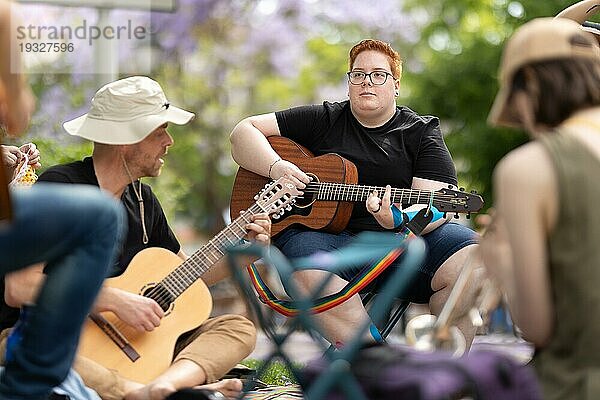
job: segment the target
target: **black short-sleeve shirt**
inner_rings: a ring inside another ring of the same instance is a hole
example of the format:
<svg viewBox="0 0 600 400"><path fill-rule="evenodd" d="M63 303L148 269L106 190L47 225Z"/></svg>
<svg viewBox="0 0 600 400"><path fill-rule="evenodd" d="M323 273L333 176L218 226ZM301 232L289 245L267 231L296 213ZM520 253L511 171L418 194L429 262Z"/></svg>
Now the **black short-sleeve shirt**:
<svg viewBox="0 0 600 400"><path fill-rule="evenodd" d="M325 102L321 105L300 106L275 113L281 135L289 138L306 147L316 155L328 153L336 153L353 162L357 166L359 185L384 186L388 184L395 188L410 188L414 177L445 182L453 185L457 184L455 166L441 134L439 119L433 116L421 116L407 107L398 106L393 117L381 127L368 128L361 125L351 112L349 101L336 103ZM383 229L368 212L363 203L355 203L348 229L355 231Z"/></svg>
<svg viewBox="0 0 600 400"><path fill-rule="evenodd" d="M146 227L149 239L147 244L143 244L139 205L131 184L126 187L121 197L121 201L126 211L128 222L127 236L118 259L113 266L109 275L116 276L124 272L131 260L139 251L149 247L161 247L176 253L180 251L180 245L168 224L162 208L158 200L148 185L142 184L142 196L144 203ZM51 167L39 176L38 181L43 182L86 184L99 186L91 157L88 157L81 161ZM11 327L16 323L19 315L19 309L7 306L4 300L4 278L0 278L0 330Z"/></svg>
<svg viewBox="0 0 600 400"><path fill-rule="evenodd" d="M132 185L130 184L125 189L121 197L121 201L126 211L128 224L127 234L118 260L110 272L110 276L117 276L124 272L133 257L143 249L151 247L161 247L176 253L180 251L180 245L168 224L164 211L149 185L142 184L142 196L144 203L144 209L146 228L149 240L147 244L143 244L143 234L140 216L139 204ZM41 174L38 180L40 182L48 182L99 185L96 177L92 158L88 157L81 161L51 167ZM136 181L136 188L139 183Z"/></svg>

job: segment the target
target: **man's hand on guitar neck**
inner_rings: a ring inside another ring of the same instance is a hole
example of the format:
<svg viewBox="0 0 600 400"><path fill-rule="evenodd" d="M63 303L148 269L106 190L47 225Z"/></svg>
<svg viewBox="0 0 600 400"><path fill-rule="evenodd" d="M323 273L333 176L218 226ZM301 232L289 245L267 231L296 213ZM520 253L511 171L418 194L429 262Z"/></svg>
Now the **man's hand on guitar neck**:
<svg viewBox="0 0 600 400"><path fill-rule="evenodd" d="M271 230L271 221L268 214L264 213L260 213L251 216L251 222L244 226L248 232L245 238L250 241L254 241L262 245L267 246L270 244Z"/></svg>
<svg viewBox="0 0 600 400"><path fill-rule="evenodd" d="M298 189L304 189L311 180L311 178L293 163L287 160L279 159L274 162L270 167L269 176L271 179L276 180L282 177L285 177L290 179Z"/></svg>
<svg viewBox="0 0 600 400"><path fill-rule="evenodd" d="M128 292L120 289L104 286L98 297L93 312L111 311L122 321L139 331L151 331L160 325L160 322L164 315L162 308L155 301L150 298Z"/></svg>

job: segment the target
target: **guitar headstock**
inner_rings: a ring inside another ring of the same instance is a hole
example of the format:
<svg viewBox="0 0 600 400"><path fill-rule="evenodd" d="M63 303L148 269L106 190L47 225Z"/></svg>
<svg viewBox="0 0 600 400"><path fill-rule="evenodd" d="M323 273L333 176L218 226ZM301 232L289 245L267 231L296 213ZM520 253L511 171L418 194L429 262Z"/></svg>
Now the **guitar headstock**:
<svg viewBox="0 0 600 400"><path fill-rule="evenodd" d="M474 191L468 193L463 190L465 189L455 190L448 188L444 188L435 192L435 197L432 204L441 212L464 213L476 212L482 209L484 202L481 196Z"/></svg>
<svg viewBox="0 0 600 400"><path fill-rule="evenodd" d="M274 214L274 218L277 218L285 212L291 210L292 206L296 202L296 197L300 196L303 193L297 189L290 179L282 177L275 181L270 182L253 198L256 200L256 204L269 215Z"/></svg>

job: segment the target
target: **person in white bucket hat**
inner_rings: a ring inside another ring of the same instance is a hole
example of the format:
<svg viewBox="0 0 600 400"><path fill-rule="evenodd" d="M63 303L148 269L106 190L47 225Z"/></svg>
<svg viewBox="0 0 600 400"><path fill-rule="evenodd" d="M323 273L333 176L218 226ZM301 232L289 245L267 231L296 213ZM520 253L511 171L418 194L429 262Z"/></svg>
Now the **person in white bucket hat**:
<svg viewBox="0 0 600 400"><path fill-rule="evenodd" d="M128 218L128 233L119 259L111 272L111 276L121 275L128 267L133 257L142 250L151 247L162 247L180 256L182 261L187 258L169 225L159 202L149 186L138 181L142 177L159 175L163 164L162 158L173 143L173 139L167 131L168 123L185 124L192 120L194 114L176 107L169 102L159 84L148 77L134 76L107 84L96 93L88 113L65 123L64 128L72 135L80 136L94 142L93 155L81 161L52 167L40 175L39 181L89 184L98 186L120 199L126 210ZM171 366L147 385L121 376L108 365L102 365L80 356L76 359L75 368L87 386L97 391L102 399L153 400L164 398L177 389L207 384L203 387L219 391L226 396L236 396L243 384L237 379L218 380L253 350L256 338L255 328L250 321L239 315L226 315L208 319L189 334L182 335L175 348L164 348L164 352L175 357ZM165 314L160 305L153 299L104 285L93 311L111 311L125 324L140 332L153 330L159 326ZM266 214L257 214L246 227L251 239L268 245L270 238L270 220ZM201 277L208 285L222 278L228 269L219 265L222 261ZM12 292L18 292L19 282L7 282L7 286L13 284ZM190 313L198 311L191 308Z"/></svg>
<svg viewBox="0 0 600 400"><path fill-rule="evenodd" d="M545 400L600 398L600 322L595 313L600 307L600 245L600 214L597 207L600 194L600 55L600 46L593 34L584 30L578 22L560 17L535 19L517 29L505 46L500 67L500 88L489 116L490 124L524 129L532 137L530 142L512 151L499 162L494 171L494 202L496 212L481 242L485 265L500 281L508 302L514 322L536 349L532 362L538 375Z"/></svg>

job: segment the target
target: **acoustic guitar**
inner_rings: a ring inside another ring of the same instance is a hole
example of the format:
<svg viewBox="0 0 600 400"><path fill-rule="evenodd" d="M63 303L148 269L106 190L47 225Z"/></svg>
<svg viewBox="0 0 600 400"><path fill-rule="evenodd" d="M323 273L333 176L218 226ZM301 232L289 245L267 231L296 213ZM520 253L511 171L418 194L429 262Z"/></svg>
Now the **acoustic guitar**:
<svg viewBox="0 0 600 400"><path fill-rule="evenodd" d="M124 273L120 276L106 280L105 285L152 298L161 306L165 313L160 325L151 332L140 332L127 325L111 312L106 312L90 315L83 329L78 354L93 360L107 368L115 370L125 378L142 383L148 383L168 368L172 361L176 341L180 335L197 327L208 318L212 307L212 300L208 289L200 277L225 255L227 248L238 244L247 232L244 227L254 214L265 213L272 214L292 204L299 192L289 180L282 178L267 185L256 197L256 202L234 220L206 244L182 263L179 257L166 249L158 248L144 249L135 256Z"/></svg>
<svg viewBox="0 0 600 400"><path fill-rule="evenodd" d="M350 161L335 153L330 153L315 157L308 149L287 138L279 136L269 136L268 141L281 158L292 162L314 179L303 191L304 195L298 198L291 210L283 210L273 217L272 236L293 224L299 224L314 229L337 233L341 232L347 225L351 215L354 202L364 202L375 189L381 194L386 189L382 187L357 185L358 177L356 166ZM469 213L479 211L484 205L483 199L478 194L444 188L436 191L391 188L391 202L400 203L404 207L416 204L431 204L444 213ZM231 216L235 215L252 203L252 195L270 179L254 173L243 168L239 168L234 183L230 205Z"/></svg>

